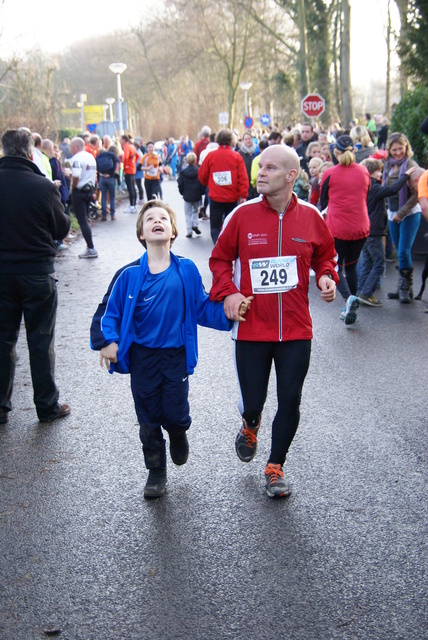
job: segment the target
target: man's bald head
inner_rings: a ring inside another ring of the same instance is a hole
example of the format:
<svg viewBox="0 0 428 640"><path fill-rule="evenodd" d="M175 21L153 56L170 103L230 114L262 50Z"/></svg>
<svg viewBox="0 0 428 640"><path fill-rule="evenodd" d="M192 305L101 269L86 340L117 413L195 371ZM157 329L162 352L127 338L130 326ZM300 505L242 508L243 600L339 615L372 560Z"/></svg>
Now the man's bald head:
<svg viewBox="0 0 428 640"><path fill-rule="evenodd" d="M257 190L259 194L263 194L269 201L274 200L280 201L284 200L288 201L291 197L294 184L300 169L300 164L298 154L291 148L284 145L272 145L263 151L259 160L259 172L257 178Z"/></svg>
<svg viewBox="0 0 428 640"><path fill-rule="evenodd" d="M300 163L299 158L294 149L285 145L271 145L261 153L260 161L264 161L274 159L278 162L284 165L287 170L295 170L298 174L300 167Z"/></svg>

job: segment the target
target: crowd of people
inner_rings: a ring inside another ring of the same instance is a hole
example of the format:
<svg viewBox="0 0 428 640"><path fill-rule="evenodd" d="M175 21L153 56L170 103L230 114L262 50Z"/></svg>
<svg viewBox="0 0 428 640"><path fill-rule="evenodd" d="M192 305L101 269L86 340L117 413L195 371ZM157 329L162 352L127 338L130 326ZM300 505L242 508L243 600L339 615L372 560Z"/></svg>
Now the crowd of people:
<svg viewBox="0 0 428 640"><path fill-rule="evenodd" d="M180 466L186 462L189 454L188 430L190 426L188 380L197 363L197 324L232 333L241 398L238 406L243 420L235 441L236 454L245 463L255 458L271 368L274 362L277 381L277 412L272 424L271 451L265 468L266 494L272 498L285 497L291 493L282 468L299 424L301 394L310 359L312 331L308 302L310 274L314 275L322 300L332 303L338 290L345 304L339 316L346 326L355 324L360 303L377 308L383 304L374 293L380 287L387 257L395 247L399 277L396 290L387 295L407 305L414 299L412 248L423 215L428 221L428 172L415 163L409 140L401 133L387 133L384 118L378 128L368 113L365 126L354 121L347 130L336 126L326 131L309 122L281 131L277 126L266 132L223 129L215 133L205 124L194 145L187 135L166 138L160 148L126 133L115 139L85 133L58 145L24 128L4 132L0 162L0 423L6 423L10 413L16 355L15 350L22 314L25 320L36 411L41 423L70 415L70 405L60 403L54 375L54 335L57 298L54 260L70 228L70 211L76 216L87 248L78 258L98 258L88 218L89 204L99 196L100 222L117 220L116 194L120 190L127 193L130 203L123 213L136 214L136 235L145 250L140 259L118 270L95 313L91 328L91 345L110 372L129 373L146 467L149 472L144 494L147 498L161 497L167 488L165 431L169 436L171 461ZM177 213L162 198L162 179L175 180L184 202L187 238L201 235L199 219L209 219L213 248L209 261L213 282L209 295L205 293L197 267L191 260L177 257L170 249L177 235Z"/></svg>

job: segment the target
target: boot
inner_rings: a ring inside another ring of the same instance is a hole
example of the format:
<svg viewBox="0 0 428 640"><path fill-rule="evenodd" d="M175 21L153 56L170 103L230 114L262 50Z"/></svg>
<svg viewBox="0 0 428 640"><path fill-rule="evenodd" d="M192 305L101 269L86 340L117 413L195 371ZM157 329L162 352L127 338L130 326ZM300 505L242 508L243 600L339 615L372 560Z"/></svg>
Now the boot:
<svg viewBox="0 0 428 640"><path fill-rule="evenodd" d="M413 268L406 269L400 269L400 274L399 299L401 303L408 304L413 300Z"/></svg>
<svg viewBox="0 0 428 640"><path fill-rule="evenodd" d="M394 299L398 300L399 298L400 285L401 281L401 276L399 276L397 286L397 288L395 292L388 292L387 295L388 299ZM398 268L396 267L395 267L396 269Z"/></svg>

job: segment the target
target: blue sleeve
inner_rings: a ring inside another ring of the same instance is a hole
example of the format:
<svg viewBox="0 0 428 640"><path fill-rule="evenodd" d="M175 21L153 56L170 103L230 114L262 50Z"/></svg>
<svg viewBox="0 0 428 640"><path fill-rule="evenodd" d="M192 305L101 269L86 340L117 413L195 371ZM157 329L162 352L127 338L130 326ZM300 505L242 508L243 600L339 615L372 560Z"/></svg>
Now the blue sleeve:
<svg viewBox="0 0 428 640"><path fill-rule="evenodd" d="M116 340L114 339L106 339L106 337L101 326L101 322L104 316L114 286L121 273L130 266L140 263L138 260L127 265L126 265L116 272L101 302L98 306L91 323L90 332L90 345L93 350L99 350Z"/></svg>
<svg viewBox="0 0 428 640"><path fill-rule="evenodd" d="M230 331L233 325L232 321L228 320L224 312L223 303L211 301L204 288L200 274L195 266L195 285L194 289L196 308L197 324L210 328L225 331Z"/></svg>

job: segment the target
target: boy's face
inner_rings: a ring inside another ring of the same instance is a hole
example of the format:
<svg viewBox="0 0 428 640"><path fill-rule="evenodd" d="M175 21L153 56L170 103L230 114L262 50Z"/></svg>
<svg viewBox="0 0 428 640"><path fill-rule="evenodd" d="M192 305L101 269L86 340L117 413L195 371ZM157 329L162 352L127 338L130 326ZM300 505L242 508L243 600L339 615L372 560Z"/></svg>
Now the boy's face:
<svg viewBox="0 0 428 640"><path fill-rule="evenodd" d="M382 179L382 170L380 169L378 169L372 173L370 177L378 181L381 181Z"/></svg>
<svg viewBox="0 0 428 640"><path fill-rule="evenodd" d="M166 210L160 207L152 207L146 211L143 216L142 232L140 235L140 240L145 240L147 244L162 243L166 242L170 244L172 237L172 226L170 217Z"/></svg>

